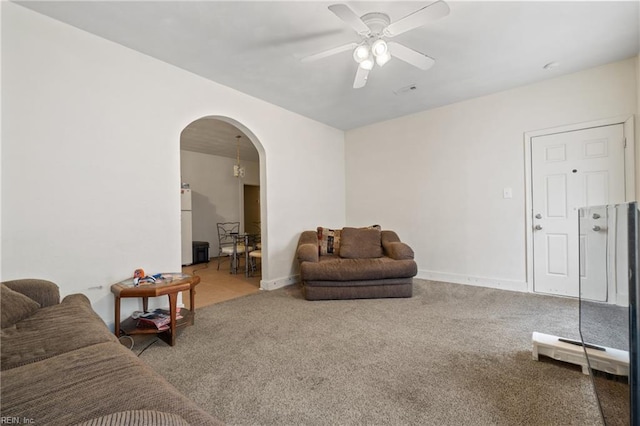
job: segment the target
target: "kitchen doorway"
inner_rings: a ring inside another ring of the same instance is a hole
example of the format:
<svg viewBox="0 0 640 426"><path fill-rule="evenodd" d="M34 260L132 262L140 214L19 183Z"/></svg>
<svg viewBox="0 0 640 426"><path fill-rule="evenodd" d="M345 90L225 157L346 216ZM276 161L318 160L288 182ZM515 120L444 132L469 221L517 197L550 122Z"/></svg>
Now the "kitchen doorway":
<svg viewBox="0 0 640 426"><path fill-rule="evenodd" d="M209 262L185 266L183 270L201 277L199 288L200 299L205 305L259 290L268 265L267 255L263 260L261 274L245 278L243 263L239 274L230 274L228 255L220 257L221 263L218 271L219 244L216 223L229 222L240 222L241 232L261 234L263 243L267 240L266 229L256 228L267 214L261 211L265 204L260 198L266 195L264 149L252 132L240 123L227 117L217 116L205 116L188 123L180 136L181 182L189 187L193 198L192 209L193 222L192 231L194 241L208 243ZM250 207L248 219L245 215L244 204ZM207 287L211 287L211 298L206 297ZM245 185L248 193L245 203ZM262 243L262 252L267 248Z"/></svg>

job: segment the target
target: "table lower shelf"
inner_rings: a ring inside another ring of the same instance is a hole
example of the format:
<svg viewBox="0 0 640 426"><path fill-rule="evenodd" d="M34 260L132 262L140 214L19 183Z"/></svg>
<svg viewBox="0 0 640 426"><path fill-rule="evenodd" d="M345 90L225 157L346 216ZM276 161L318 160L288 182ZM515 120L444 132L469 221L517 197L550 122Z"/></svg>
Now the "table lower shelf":
<svg viewBox="0 0 640 426"><path fill-rule="evenodd" d="M150 334L156 334L171 333L171 329L161 330L150 327L137 327L138 320L130 317L121 322L120 328L121 333L127 335ZM179 314L183 317L176 320L176 328L194 324L195 313L185 308L181 308Z"/></svg>

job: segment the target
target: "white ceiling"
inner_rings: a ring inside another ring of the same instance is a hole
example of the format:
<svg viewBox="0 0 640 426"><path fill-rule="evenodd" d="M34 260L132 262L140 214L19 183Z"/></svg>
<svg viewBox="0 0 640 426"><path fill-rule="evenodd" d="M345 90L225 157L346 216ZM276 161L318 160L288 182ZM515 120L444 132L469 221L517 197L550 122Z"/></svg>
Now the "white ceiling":
<svg viewBox="0 0 640 426"><path fill-rule="evenodd" d="M422 71L396 59L371 72L367 85L361 89L352 89L356 66L349 51L315 62L301 63L300 57L360 39L354 31L326 8L336 1L280 1L203 1L116 2L112 1L20 1L21 5L243 92L340 129L349 129L499 91L634 56L639 53L639 3L635 1L508 2L448 1L451 11L448 16L393 39L437 59L431 70ZM387 13L393 22L429 4L428 1L345 2L359 14L375 11ZM418 89L399 94L393 92L413 84ZM554 70L544 70L543 65L553 61L560 63Z"/></svg>

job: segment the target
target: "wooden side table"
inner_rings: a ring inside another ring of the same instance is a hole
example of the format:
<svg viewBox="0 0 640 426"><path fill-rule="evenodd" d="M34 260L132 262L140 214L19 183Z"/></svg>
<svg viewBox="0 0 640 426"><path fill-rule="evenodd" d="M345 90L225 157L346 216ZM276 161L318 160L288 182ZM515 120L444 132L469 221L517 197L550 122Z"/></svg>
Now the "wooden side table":
<svg viewBox="0 0 640 426"><path fill-rule="evenodd" d="M171 346L175 345L177 327L194 324L195 308L194 300L195 296L195 287L200 281L200 277L179 273L163 273L162 276L167 278L159 280L155 283L135 286L132 278L112 285L111 290L115 298L115 328L114 333L118 338L121 333L128 335L141 334L156 334ZM169 330L159 330L152 328L141 328L137 326L137 320L130 317L121 322L120 315L121 298L142 297L144 312L148 312L148 298L162 296L167 295L169 299L170 325ZM190 294L190 309L181 308L181 319L177 320L177 301L178 293L187 290Z"/></svg>

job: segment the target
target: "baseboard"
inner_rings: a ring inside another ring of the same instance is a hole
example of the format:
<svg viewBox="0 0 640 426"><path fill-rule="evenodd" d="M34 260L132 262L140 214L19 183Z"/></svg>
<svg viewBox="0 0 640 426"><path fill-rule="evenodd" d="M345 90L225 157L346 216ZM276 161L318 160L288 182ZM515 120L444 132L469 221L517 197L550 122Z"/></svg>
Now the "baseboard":
<svg viewBox="0 0 640 426"><path fill-rule="evenodd" d="M528 287L525 281L508 280L482 277L476 277L457 274L423 270L419 270L416 278L437 281L484 287L521 292L528 292Z"/></svg>
<svg viewBox="0 0 640 426"><path fill-rule="evenodd" d="M287 277L283 277L271 280L260 280L260 288L263 290L274 290L291 285L298 283L300 279L300 275L294 275Z"/></svg>

